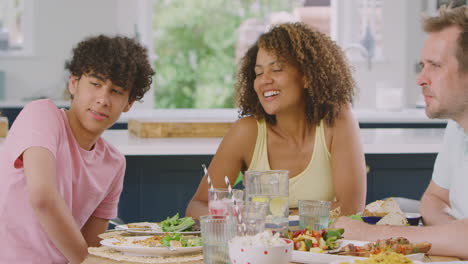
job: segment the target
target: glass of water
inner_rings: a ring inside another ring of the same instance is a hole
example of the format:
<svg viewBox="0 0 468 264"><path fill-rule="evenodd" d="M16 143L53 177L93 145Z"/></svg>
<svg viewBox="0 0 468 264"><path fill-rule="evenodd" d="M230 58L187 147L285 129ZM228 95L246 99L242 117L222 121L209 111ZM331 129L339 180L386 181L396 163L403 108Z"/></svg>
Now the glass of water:
<svg viewBox="0 0 468 264"><path fill-rule="evenodd" d="M247 171L245 174L245 187L246 201L262 202L267 204L267 209L265 221L265 227L275 232L279 232L284 235L286 234L288 227L288 222L289 208L288 204L289 190L289 171L283 170L270 170L268 171Z"/></svg>
<svg viewBox="0 0 468 264"><path fill-rule="evenodd" d="M243 202L238 204L239 211L242 215L242 221L244 225L238 221L237 226L238 235L242 236L243 235L253 236L264 231L265 229L265 223L266 215L268 207L268 203L260 202L248 201L250 202Z"/></svg>
<svg viewBox="0 0 468 264"><path fill-rule="evenodd" d="M209 215L205 216L200 216L200 222L203 246L204 262L205 264L209 264L230 263L228 248L228 241L236 236L236 226L237 222L234 216L222 215Z"/></svg>
<svg viewBox="0 0 468 264"><path fill-rule="evenodd" d="M299 224L301 229L304 228L311 229L316 231L328 228L329 220L329 213L331 205L331 201L313 200L299 200L298 205L299 203Z"/></svg>

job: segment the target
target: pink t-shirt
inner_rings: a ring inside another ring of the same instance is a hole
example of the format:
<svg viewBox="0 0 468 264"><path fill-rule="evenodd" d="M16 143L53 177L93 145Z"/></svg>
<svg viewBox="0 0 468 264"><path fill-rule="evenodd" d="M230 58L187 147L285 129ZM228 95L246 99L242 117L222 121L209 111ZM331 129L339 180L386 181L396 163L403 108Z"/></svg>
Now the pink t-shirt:
<svg viewBox="0 0 468 264"><path fill-rule="evenodd" d="M66 259L49 238L38 221L29 202L25 175L22 162L19 158L26 149L36 146L48 149L56 157L56 166L57 188L71 212L77 224L81 229L91 216L107 219L115 218L117 214L117 204L122 190L125 167L125 157L116 149L100 137L92 150L88 151L81 148L74 137L64 110L60 110L49 100L39 100L30 103L21 111L10 130L0 153L0 263L68 263Z"/></svg>

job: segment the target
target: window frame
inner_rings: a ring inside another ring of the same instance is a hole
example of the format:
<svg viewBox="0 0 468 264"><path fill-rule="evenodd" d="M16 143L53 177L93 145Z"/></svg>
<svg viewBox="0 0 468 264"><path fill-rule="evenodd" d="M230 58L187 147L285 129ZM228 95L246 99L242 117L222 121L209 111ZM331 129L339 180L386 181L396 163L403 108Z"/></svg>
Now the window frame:
<svg viewBox="0 0 468 264"><path fill-rule="evenodd" d="M34 41L34 0L23 0L23 5L24 7L22 21L23 41L23 45L22 49L18 50L14 50L0 51L0 58L7 58L26 57L30 57L34 56L34 46L35 48Z"/></svg>
<svg viewBox="0 0 468 264"><path fill-rule="evenodd" d="M359 43L355 36L360 36L360 29L356 26L358 22L358 0L330 0L331 12L331 16L330 37L337 42L338 45L343 48L352 43ZM142 15L142 19L138 20L140 31L142 34L142 38L147 46L149 51L149 55L152 65L157 57L152 48L153 46L152 40L153 36L152 28L153 16L152 8L155 0L140 0L144 2L144 4L140 5L140 11ZM382 48L382 56L372 59L372 64L384 64L388 63L385 45ZM348 58L352 64L359 65L365 65L366 60L360 56L349 56ZM164 110L164 108L154 108L154 89L152 87L149 93L153 96L151 99L151 108L157 110ZM385 42L387 22L388 18L383 15L383 23L385 26L382 33ZM383 0L384 2L383 8L394 0ZM175 111L192 110L190 109L174 108ZM198 109L205 111L216 111L219 109ZM225 109L237 109L235 108L222 108Z"/></svg>

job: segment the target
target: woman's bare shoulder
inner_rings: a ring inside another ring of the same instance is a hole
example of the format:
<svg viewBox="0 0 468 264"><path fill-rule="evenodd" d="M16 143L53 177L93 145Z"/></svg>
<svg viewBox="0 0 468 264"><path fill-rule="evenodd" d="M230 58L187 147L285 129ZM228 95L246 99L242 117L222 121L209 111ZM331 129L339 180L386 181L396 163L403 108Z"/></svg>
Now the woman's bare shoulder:
<svg viewBox="0 0 468 264"><path fill-rule="evenodd" d="M229 132L235 134L235 136L246 137L254 136L256 139L257 131L257 120L253 117L243 117L238 120L234 123L233 124Z"/></svg>
<svg viewBox="0 0 468 264"><path fill-rule="evenodd" d="M354 114L350 105L344 105L340 111L337 117L331 125L325 122L324 121L325 130L325 134L327 142L331 144L332 139L339 134L347 134L351 131L359 130L358 122Z"/></svg>
<svg viewBox="0 0 468 264"><path fill-rule="evenodd" d="M326 128L332 131L335 130L339 130L346 127L353 127L357 122L357 120L354 114L350 105L346 105L344 106L343 106L338 114L337 118L334 120L333 124L325 124Z"/></svg>
<svg viewBox="0 0 468 264"><path fill-rule="evenodd" d="M248 166L246 165L250 160L255 147L257 135L257 123L255 118L251 117L246 117L238 120L233 124L228 132L223 139L219 148L216 155L221 156L227 155L231 161L237 157L243 162L244 166Z"/></svg>

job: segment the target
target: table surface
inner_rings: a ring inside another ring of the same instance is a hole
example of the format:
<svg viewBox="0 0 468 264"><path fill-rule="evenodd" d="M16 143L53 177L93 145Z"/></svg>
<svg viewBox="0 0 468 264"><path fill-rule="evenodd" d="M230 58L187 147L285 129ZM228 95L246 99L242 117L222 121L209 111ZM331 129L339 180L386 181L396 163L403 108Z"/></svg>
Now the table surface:
<svg viewBox="0 0 468 264"><path fill-rule="evenodd" d="M91 255L81 264L135 264L135 262L126 262L116 261L95 256ZM459 261L460 259L453 257L433 256L426 256L424 262L442 262ZM203 264L203 260L198 262L192 262L190 263L199 264Z"/></svg>

